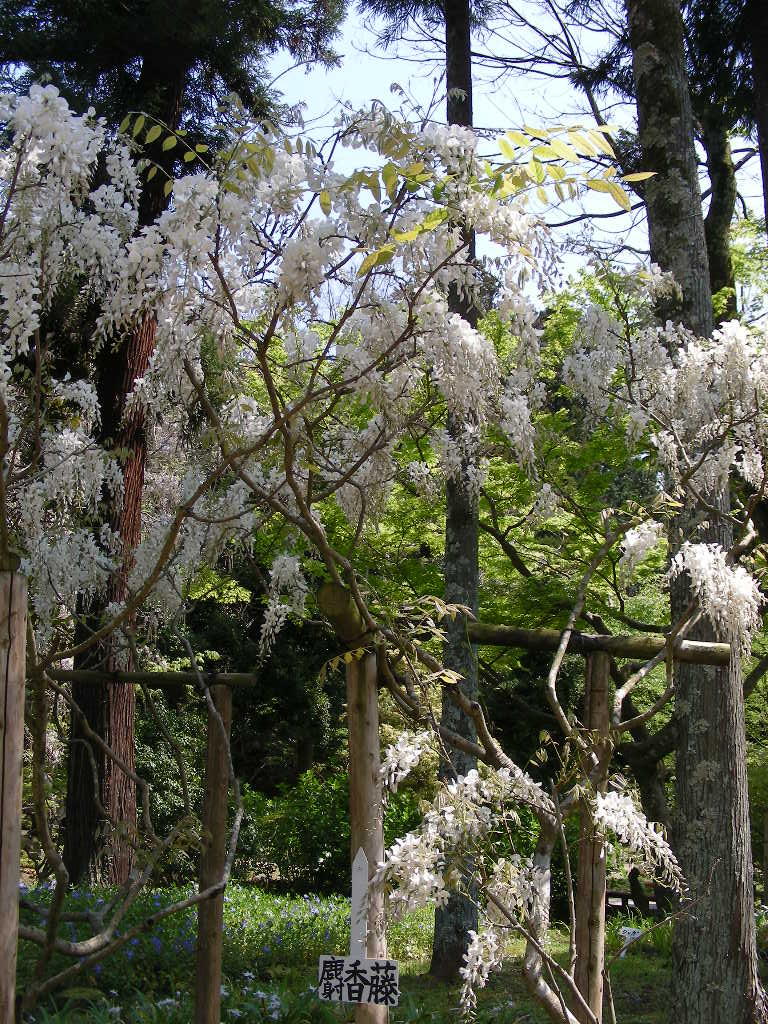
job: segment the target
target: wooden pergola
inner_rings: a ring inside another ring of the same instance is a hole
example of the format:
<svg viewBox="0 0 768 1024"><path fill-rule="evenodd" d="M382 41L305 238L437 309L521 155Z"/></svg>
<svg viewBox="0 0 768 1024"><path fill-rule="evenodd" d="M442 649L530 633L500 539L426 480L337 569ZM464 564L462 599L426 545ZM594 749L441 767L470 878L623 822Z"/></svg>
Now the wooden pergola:
<svg viewBox="0 0 768 1024"><path fill-rule="evenodd" d="M0 984L0 1019L10 1024L14 1021L23 750L26 616L26 580L16 572L0 572L0 650ZM368 652L346 661L347 710L349 735L351 855L362 846L372 871L384 855L381 798L377 667L375 654ZM206 673L204 678L225 728L223 732L209 709L203 822L205 841L199 868L200 889L205 889L224 877L228 780L228 739L232 715L232 689L255 686L256 676L248 673ZM609 726L609 670L611 657L650 660L665 651L668 641L659 635L625 636L589 634L573 631L566 650L587 657L587 700L585 726L608 738ZM589 900L588 933L580 936L580 948L588 953L577 968L577 985L600 1021L602 994L602 949L595 948L591 930L604 912L605 862L600 845L583 832L579 850L580 898ZM220 997L224 891L199 905L195 1024L219 1024ZM553 629L527 629L473 622L468 625L468 637L473 644L557 651L562 634ZM334 626L342 644L349 650L362 633L360 618L348 593L335 585L326 585L318 594L321 609ZM728 644L677 640L671 652L675 660L706 664L728 664L731 652ZM201 676L195 672L112 672L107 678L124 684L158 686L199 686ZM383 897L374 893L369 902L368 957L386 957ZM46 673L57 682L97 683L105 679L105 672L56 669ZM384 1006L359 1006L355 1018L361 1024L385 1024L388 1012ZM602 863L604 893L597 899Z"/></svg>

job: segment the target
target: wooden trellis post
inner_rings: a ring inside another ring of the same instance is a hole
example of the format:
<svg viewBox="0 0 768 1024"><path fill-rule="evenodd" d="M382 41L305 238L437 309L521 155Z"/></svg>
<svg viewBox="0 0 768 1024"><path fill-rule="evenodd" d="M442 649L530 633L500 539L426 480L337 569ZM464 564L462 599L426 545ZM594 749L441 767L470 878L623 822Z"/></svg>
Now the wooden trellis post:
<svg viewBox="0 0 768 1024"><path fill-rule="evenodd" d="M577 882L574 896L576 916L576 948L575 981L579 991L597 1020L597 1024L602 1024L604 948L605 938L605 904L607 877L606 866L606 845L602 838L595 836L591 815L582 808L578 849ZM586 657L585 672L585 701L584 724L587 729L597 734L595 749L602 770L599 774L598 789L604 792L608 773L610 714L610 657L604 652L596 652ZM577 1006L576 1015L583 1024L589 1024L589 1019L583 1010Z"/></svg>
<svg viewBox="0 0 768 1024"><path fill-rule="evenodd" d="M351 848L350 855L352 860L360 847L365 851L371 875L384 856L382 788L379 776L380 761L377 666L375 654L366 652L360 657L352 657L346 664L347 717L348 721ZM364 632L363 624L351 594L344 587L328 582L318 592L318 605L334 626L341 640L350 648L359 642ZM370 890L368 904L367 958L386 958L385 915L383 893ZM387 1024L389 1010L385 1005L361 1004L355 1008L355 1024Z"/></svg>
<svg viewBox="0 0 768 1024"><path fill-rule="evenodd" d="M227 743L213 714L208 712L206 770L202 822L204 833L204 848L200 858L199 885L201 891L216 883L222 876L225 864L229 777L229 763ZM219 1024L221 1017L222 950L223 944L223 893L198 904L198 931L195 997L195 1024ZM213 702L223 721L228 741L232 720L232 689L226 685L213 685L210 689Z"/></svg>
<svg viewBox="0 0 768 1024"><path fill-rule="evenodd" d="M25 577L14 571L1 571L0 576L0 1020L6 1024L14 1024L20 868L23 760L25 660L26 644L27 588Z"/></svg>

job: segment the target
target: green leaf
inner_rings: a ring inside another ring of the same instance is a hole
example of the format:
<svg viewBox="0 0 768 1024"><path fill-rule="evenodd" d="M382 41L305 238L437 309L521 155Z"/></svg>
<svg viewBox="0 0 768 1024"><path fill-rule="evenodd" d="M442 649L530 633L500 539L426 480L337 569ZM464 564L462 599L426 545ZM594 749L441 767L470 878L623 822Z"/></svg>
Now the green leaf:
<svg viewBox="0 0 768 1024"><path fill-rule="evenodd" d="M395 248L394 244L386 244L378 250L369 254L363 261L357 273L357 277L362 277L372 269L377 266L387 264L393 259L395 252Z"/></svg>
<svg viewBox="0 0 768 1024"><path fill-rule="evenodd" d="M123 120L120 124L118 130L118 134L122 134L127 131L128 128L132 119L132 114L128 114Z"/></svg>
<svg viewBox="0 0 768 1024"><path fill-rule="evenodd" d="M137 137L142 129L146 120L145 115L141 114L137 117L132 133L133 138Z"/></svg>
<svg viewBox="0 0 768 1024"><path fill-rule="evenodd" d="M388 162L382 169L381 176L389 199L393 202L395 201L397 194L398 171L394 163Z"/></svg>
<svg viewBox="0 0 768 1024"><path fill-rule="evenodd" d="M147 181L151 181L157 173L158 169L157 165L153 165L149 170L147 177Z"/></svg>
<svg viewBox="0 0 768 1024"><path fill-rule="evenodd" d="M195 145L195 152L199 153L203 153L207 152L209 148L207 144L199 143Z"/></svg>
<svg viewBox="0 0 768 1024"><path fill-rule="evenodd" d="M174 135L169 135L164 141L162 145L162 151L168 151L175 147L178 142L178 138Z"/></svg>
<svg viewBox="0 0 768 1024"><path fill-rule="evenodd" d="M319 200L319 204L323 213L327 216L329 216L331 211L331 198L330 193L326 190L322 190L319 194L318 198Z"/></svg>
<svg viewBox="0 0 768 1024"><path fill-rule="evenodd" d="M163 193L164 191L164 196L168 197L172 191L174 186L174 179L170 179L165 183Z"/></svg>
<svg viewBox="0 0 768 1024"><path fill-rule="evenodd" d="M157 139L161 135L163 128L158 124L151 127L148 131L145 137L145 144L149 145Z"/></svg>
<svg viewBox="0 0 768 1024"><path fill-rule="evenodd" d="M621 176L620 180L626 182L635 182L644 181L654 176L656 176L657 172L652 172L648 171L646 172L636 172Z"/></svg>
<svg viewBox="0 0 768 1024"><path fill-rule="evenodd" d="M186 151L183 158L184 162L188 163L196 159L196 154L191 151Z"/></svg>

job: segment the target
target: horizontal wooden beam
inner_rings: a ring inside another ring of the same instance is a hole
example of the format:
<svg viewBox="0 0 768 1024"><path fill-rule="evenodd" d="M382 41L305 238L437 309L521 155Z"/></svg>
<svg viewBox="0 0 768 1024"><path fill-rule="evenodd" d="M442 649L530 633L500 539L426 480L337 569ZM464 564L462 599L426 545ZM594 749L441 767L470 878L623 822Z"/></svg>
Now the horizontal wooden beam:
<svg viewBox="0 0 768 1024"><path fill-rule="evenodd" d="M650 634L628 636L589 634L574 631L571 635L567 650L571 653L586 654L595 651L604 651L616 657L645 661L657 656L664 648L666 638ZM560 643L561 631L553 629L525 629L501 625L472 622L468 624L469 639L474 643L484 646L518 647L531 650L556 651ZM729 644L683 640L674 645L673 656L677 661L701 664L727 665L730 661L731 649Z"/></svg>
<svg viewBox="0 0 768 1024"><path fill-rule="evenodd" d="M49 669L46 674L58 682L73 682L85 684L96 684L106 680L138 685L144 684L153 687L180 686L197 686L199 676L193 671L139 671L130 672L116 671L108 673L100 670L75 670ZM220 684L232 687L247 687L257 684L257 675L250 673L206 672L200 673L208 686Z"/></svg>
<svg viewBox="0 0 768 1024"><path fill-rule="evenodd" d="M647 634L629 636L589 634L573 631L567 648L570 653L586 654L595 651L604 651L616 657L649 661L663 650L666 641L663 637ZM509 626L472 622L467 626L471 642L484 646L497 646L554 652L559 646L561 631L553 629L525 629ZM197 674L191 671L117 672L107 673L97 670L74 670L50 669L48 675L59 682L98 683L106 679L136 685L144 684L154 687L197 686ZM675 645L673 656L679 661L701 664L728 665L730 658L730 644L682 640ZM234 687L249 687L257 684L258 676L251 673L225 672L218 673L204 672L203 677L208 685L222 684Z"/></svg>

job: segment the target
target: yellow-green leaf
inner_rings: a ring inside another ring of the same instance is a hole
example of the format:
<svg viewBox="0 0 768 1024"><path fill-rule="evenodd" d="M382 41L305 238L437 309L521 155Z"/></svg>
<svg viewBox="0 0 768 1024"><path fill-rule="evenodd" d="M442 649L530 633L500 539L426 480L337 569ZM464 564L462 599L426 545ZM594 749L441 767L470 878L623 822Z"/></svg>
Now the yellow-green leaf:
<svg viewBox="0 0 768 1024"><path fill-rule="evenodd" d="M527 148L530 144L531 140L522 133L515 130L506 131L506 137L512 141L516 145L522 148Z"/></svg>
<svg viewBox="0 0 768 1024"><path fill-rule="evenodd" d="M169 196L174 186L174 179L169 179L164 186L164 194L166 197ZM226 182L225 185L226 188Z"/></svg>
<svg viewBox="0 0 768 1024"><path fill-rule="evenodd" d="M619 206L623 208L627 212L631 211L631 203L629 198L626 193L617 182L612 181L608 183L610 188L610 193Z"/></svg>
<svg viewBox="0 0 768 1024"><path fill-rule="evenodd" d="M123 134L128 128L132 119L132 114L128 114L119 125L118 132L119 134Z"/></svg>
<svg viewBox="0 0 768 1024"><path fill-rule="evenodd" d="M194 146L196 153L203 153L207 152L209 148L207 144L199 143Z"/></svg>
<svg viewBox="0 0 768 1024"><path fill-rule="evenodd" d="M132 135L135 139L138 136L143 127L146 120L145 116L141 113L137 118L133 128Z"/></svg>
<svg viewBox="0 0 768 1024"><path fill-rule="evenodd" d="M499 141L499 148L502 155L510 161L514 161L516 158L516 149L510 140L503 136Z"/></svg>
<svg viewBox="0 0 768 1024"><path fill-rule="evenodd" d="M637 182L644 181L654 176L656 176L657 172L645 171L647 172L636 172L621 176L620 180L626 182Z"/></svg>
<svg viewBox="0 0 768 1024"><path fill-rule="evenodd" d="M382 167L381 176L389 199L394 202L397 194L397 188L398 174L396 166L391 162L389 162Z"/></svg>
<svg viewBox="0 0 768 1024"><path fill-rule="evenodd" d="M157 173L158 169L157 165L153 165L149 170L147 177L147 181L151 181Z"/></svg>
<svg viewBox="0 0 768 1024"><path fill-rule="evenodd" d="M537 159L541 160L556 159L560 156L552 145L548 144L542 144L534 147L533 152Z"/></svg>
<svg viewBox="0 0 768 1024"><path fill-rule="evenodd" d="M378 250L369 254L363 261L358 271L357 276L359 277L363 276L373 268L391 262L395 253L395 248L394 244L386 244Z"/></svg>
<svg viewBox="0 0 768 1024"><path fill-rule="evenodd" d="M178 141L177 137L174 135L169 135L164 141L162 145L162 151L169 151L177 145Z"/></svg>
<svg viewBox="0 0 768 1024"><path fill-rule="evenodd" d="M595 191L598 191L604 193L611 193L611 182L605 180L600 178L601 179L587 179L585 183L587 187Z"/></svg>
<svg viewBox="0 0 768 1024"><path fill-rule="evenodd" d="M596 155L598 151L594 145L581 133L573 129L569 129L567 134L572 145L576 150L578 154L585 156L592 156Z"/></svg>
<svg viewBox="0 0 768 1024"><path fill-rule="evenodd" d="M550 140L549 145L557 154L561 158L570 161L578 162L579 157L577 152L573 147L562 139L558 138L554 138Z"/></svg>
<svg viewBox="0 0 768 1024"><path fill-rule="evenodd" d="M615 155L613 149L608 140L600 131L594 130L589 130L589 139L597 149L599 151L610 157L614 157Z"/></svg>
<svg viewBox="0 0 768 1024"><path fill-rule="evenodd" d="M329 216L331 211L331 198L330 193L326 190L322 190L318 195L319 204L323 213L327 216Z"/></svg>
<svg viewBox="0 0 768 1024"><path fill-rule="evenodd" d="M158 124L151 127L148 131L145 137L145 144L149 145L157 139L161 135L162 131L162 127Z"/></svg>
<svg viewBox="0 0 768 1024"><path fill-rule="evenodd" d="M186 151L183 158L185 163L188 163L192 161L196 158L196 154L191 151Z"/></svg>

